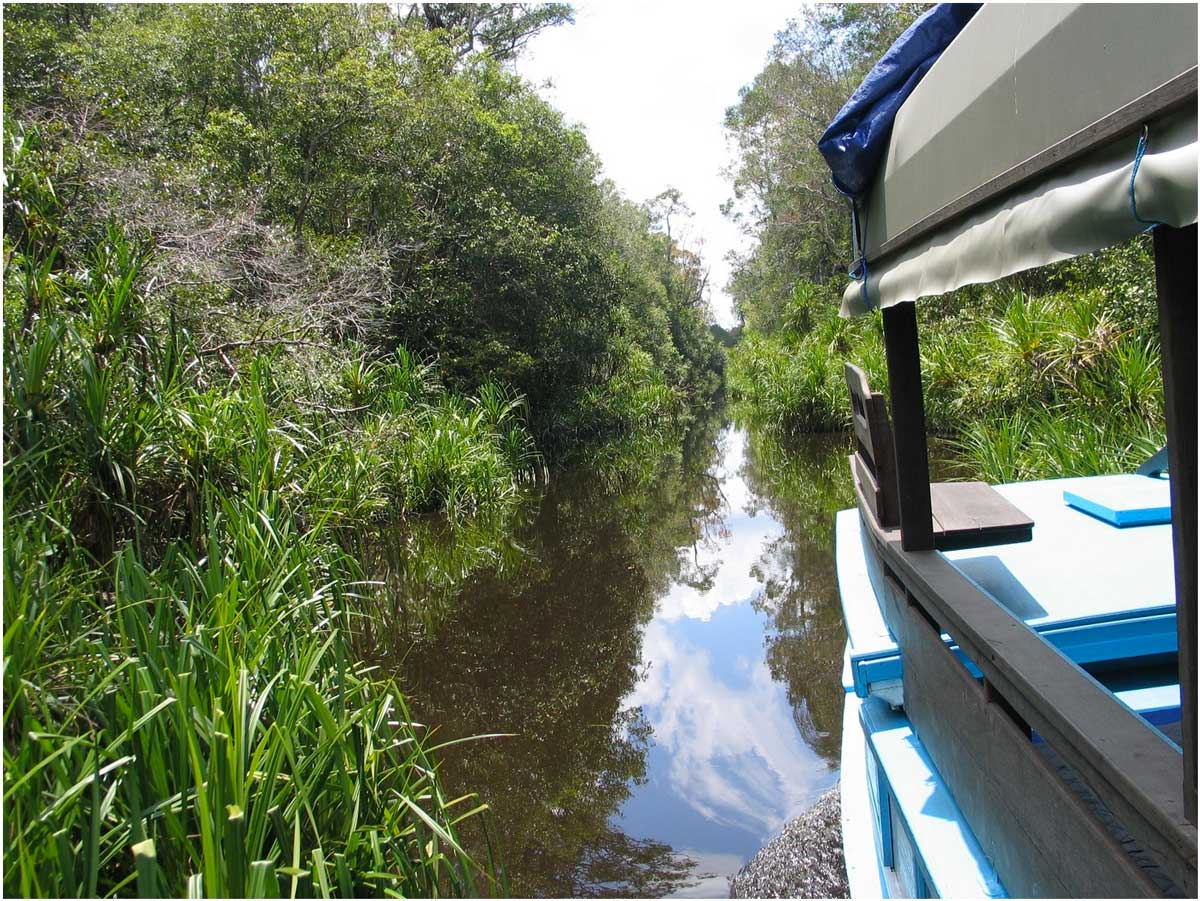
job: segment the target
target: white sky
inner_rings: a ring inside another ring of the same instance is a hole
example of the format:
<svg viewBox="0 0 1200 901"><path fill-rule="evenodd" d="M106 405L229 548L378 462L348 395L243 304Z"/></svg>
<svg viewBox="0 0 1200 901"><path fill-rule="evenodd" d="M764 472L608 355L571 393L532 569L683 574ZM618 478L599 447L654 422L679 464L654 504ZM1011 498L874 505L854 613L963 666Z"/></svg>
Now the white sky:
<svg viewBox="0 0 1200 901"><path fill-rule="evenodd" d="M734 323L730 300L724 289L731 270L724 255L748 241L720 211L720 206L733 192L720 170L732 161L722 126L725 110L737 102L739 88L750 83L762 68L776 32L801 13L804 3L759 0L731 3L644 0L640 2L592 2L575 4L575 24L549 29L534 37L515 68L537 86L548 80L553 84L538 90L572 122L582 125L608 176L630 200L642 203L669 187L678 188L695 214L684 243L701 254L710 268L711 304L717 320L727 327Z"/></svg>

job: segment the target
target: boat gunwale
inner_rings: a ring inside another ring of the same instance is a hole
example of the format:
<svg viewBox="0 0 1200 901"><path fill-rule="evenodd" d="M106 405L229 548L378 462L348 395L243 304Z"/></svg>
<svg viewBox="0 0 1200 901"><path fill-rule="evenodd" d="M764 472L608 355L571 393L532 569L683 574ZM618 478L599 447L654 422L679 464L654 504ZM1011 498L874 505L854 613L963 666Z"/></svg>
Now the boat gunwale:
<svg viewBox="0 0 1200 901"><path fill-rule="evenodd" d="M1177 787L1183 777L1183 758L1179 750L1025 623L981 590L937 551L906 551L901 547L899 530L883 528L875 519L855 479L859 513L881 561L920 609L948 634L983 673L991 691L1000 695L1027 724L1052 745L1187 893L1196 893L1196 828L1189 823Z"/></svg>

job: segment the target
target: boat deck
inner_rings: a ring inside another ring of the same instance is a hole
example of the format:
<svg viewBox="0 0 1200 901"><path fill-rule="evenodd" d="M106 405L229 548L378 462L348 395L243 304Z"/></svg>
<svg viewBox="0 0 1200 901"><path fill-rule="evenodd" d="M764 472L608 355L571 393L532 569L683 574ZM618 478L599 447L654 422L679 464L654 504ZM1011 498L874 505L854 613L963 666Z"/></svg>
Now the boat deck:
<svg viewBox="0 0 1200 901"><path fill-rule="evenodd" d="M1034 519L1033 539L1028 542L940 552L966 577L1080 665L1130 657L1173 653L1177 650L1171 533L1168 523L1119 527L1066 504L1064 492L1085 492L1108 477L1047 480L996 486L996 491ZM883 588L875 556L866 552L859 513L855 508L837 514L836 541L839 584L850 647L849 660L856 693L865 698L876 686L881 694L898 685L902 672L899 649L877 603L858 603L855 599L875 597Z"/></svg>
<svg viewBox="0 0 1200 901"><path fill-rule="evenodd" d="M966 824L983 811L984 849L999 836L1004 818L1027 806L1058 815L1062 803L1109 834L1108 847L1144 874L1125 885L1157 885L1151 893L1178 894L1175 882L1129 833L1059 753L1013 711L997 716L994 691L977 666L993 667L974 645L969 658L927 613L917 617L920 605L884 566L859 509L839 513L836 533L839 582L848 635L843 684L847 692L843 768L843 816L847 830L861 820L864 798L874 818L874 847L847 837L846 853L852 893L866 895L961 894L1002 895L990 858ZM1136 480L1103 478L1065 479L997 486L996 490L1036 522L1031 542L933 553L925 558L970 584L985 609L987 596L1038 633L1067 658L1085 667L1122 705L1159 730L1178 755L1180 706L1177 667L1164 665L1177 653L1171 526L1146 522L1125 527L1067 504L1063 493L1107 496L1146 493ZM1029 804L989 783L987 802L968 792L961 812L949 785L961 783L972 754L992 757L1022 785L1025 764L1044 772L1034 781L1057 797L1059 802ZM910 713L890 709L904 704L906 676L899 646L887 625L895 618L919 675L920 705ZM957 707L950 733L929 699L939 693L950 697L961 691L971 725L959 724ZM967 737L945 784L939 771L949 735ZM1019 876L1023 887L1054 891L1044 869ZM965 728L1006 734L1008 744L991 744ZM1013 844L1000 851L1006 871L1014 872ZM979 684L990 702L966 701ZM936 661L938 653L964 665L947 669ZM929 753L918 736L919 727L931 729ZM928 862L950 848L953 863ZM1033 757L1020 750L1022 727L1026 746L1032 738ZM938 674L960 688L941 689ZM920 623L936 625L922 640ZM1072 748L1073 759L1091 760ZM1082 840L1076 833L1064 847Z"/></svg>

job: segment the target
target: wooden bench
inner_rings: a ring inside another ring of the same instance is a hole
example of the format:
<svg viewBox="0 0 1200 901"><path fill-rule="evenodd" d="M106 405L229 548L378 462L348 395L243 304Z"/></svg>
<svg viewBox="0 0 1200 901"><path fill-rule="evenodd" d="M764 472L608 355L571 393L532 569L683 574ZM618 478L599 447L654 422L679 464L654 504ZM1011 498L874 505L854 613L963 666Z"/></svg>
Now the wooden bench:
<svg viewBox="0 0 1200 901"><path fill-rule="evenodd" d="M985 482L944 482L929 485L935 549L950 550L1030 541L1034 522ZM850 394L857 448L851 459L851 467L862 494L880 526L891 529L899 524L899 496L893 435L884 396L871 390L865 372L847 362L845 372Z"/></svg>

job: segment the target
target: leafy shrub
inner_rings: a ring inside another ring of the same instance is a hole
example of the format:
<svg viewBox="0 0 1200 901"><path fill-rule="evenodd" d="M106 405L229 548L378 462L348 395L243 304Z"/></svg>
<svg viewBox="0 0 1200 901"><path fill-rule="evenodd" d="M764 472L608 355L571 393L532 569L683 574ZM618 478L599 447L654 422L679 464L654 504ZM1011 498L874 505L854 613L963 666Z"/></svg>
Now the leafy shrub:
<svg viewBox="0 0 1200 901"><path fill-rule="evenodd" d="M1138 328L1123 325L1123 314L1109 292L1099 289L1034 296L1002 285L971 299L967 309L948 314L942 310L920 308L922 375L929 432L948 436L966 468L994 481L1131 470L1165 441L1160 358L1156 338L1144 338ZM802 334L785 328L769 337L750 331L730 355L730 390L757 416L785 431L816 432L849 428L849 404L841 372L844 358L866 369L874 390L887 393L886 366L875 316L854 324L838 318L830 302Z"/></svg>
<svg viewBox="0 0 1200 901"><path fill-rule="evenodd" d="M351 642L363 572L338 541L344 531L416 510L499 515L538 470L520 396L491 385L469 400L443 391L432 368L403 351L374 360L353 346L333 378L312 385L283 349L250 347L232 371L206 357L145 284L145 248L114 223L97 230L93 246L66 249L55 230L52 180L28 169L41 163L20 143L9 157L11 182L24 186L7 210L17 226L6 235L4 447L4 647L5 891L28 896L361 894L470 895L499 888L493 862L472 861L457 840L456 826L482 809L442 794L429 737L410 719L397 688L357 660Z"/></svg>

